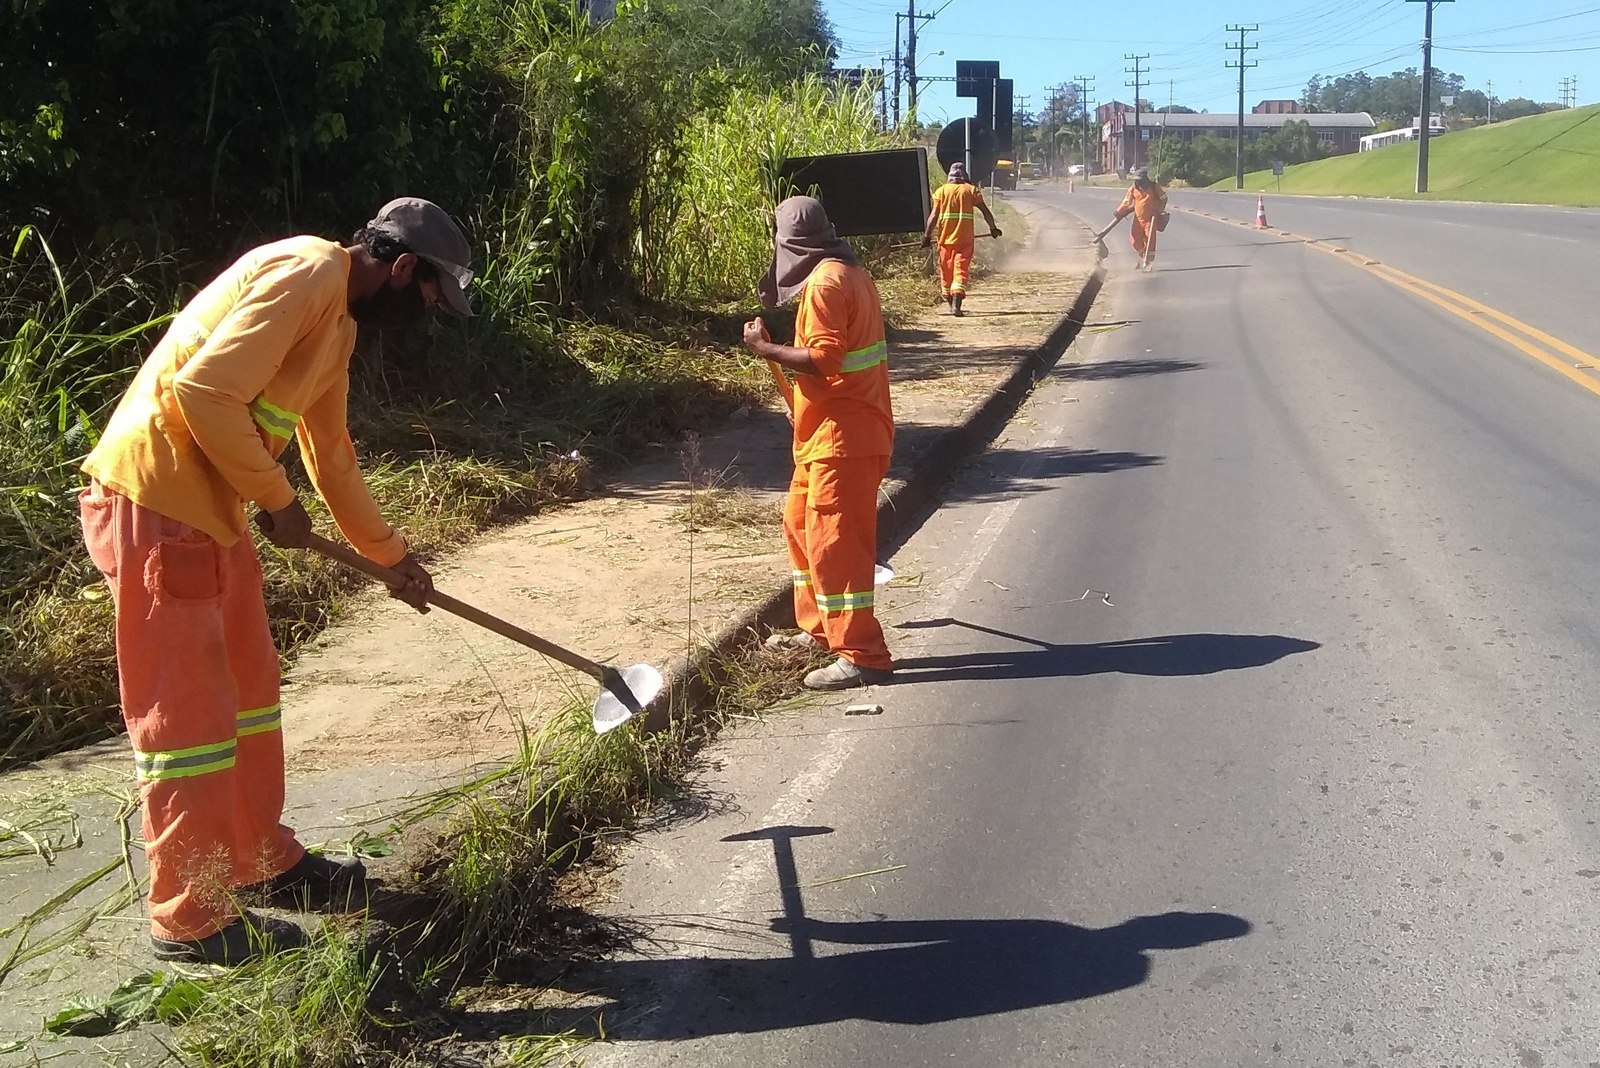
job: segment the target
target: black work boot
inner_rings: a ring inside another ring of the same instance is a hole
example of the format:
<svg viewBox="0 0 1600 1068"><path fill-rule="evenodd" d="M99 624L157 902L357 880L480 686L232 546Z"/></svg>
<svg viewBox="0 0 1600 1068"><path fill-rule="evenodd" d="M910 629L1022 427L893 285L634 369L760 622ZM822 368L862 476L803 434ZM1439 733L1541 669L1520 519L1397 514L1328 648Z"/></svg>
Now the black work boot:
<svg viewBox="0 0 1600 1068"><path fill-rule="evenodd" d="M960 294L955 294L953 298L952 310L954 315L959 317L964 315L962 307L964 296Z"/></svg>
<svg viewBox="0 0 1600 1068"><path fill-rule="evenodd" d="M304 911L329 909L335 911L358 910L366 907L369 892L364 865L355 856L336 860L307 851L296 864L273 878L240 890L240 894L248 901Z"/></svg>
<svg viewBox="0 0 1600 1068"><path fill-rule="evenodd" d="M150 936L154 955L161 961L231 967L305 945L308 939L303 929L292 922L245 911L234 921L210 935L196 940L169 940Z"/></svg>

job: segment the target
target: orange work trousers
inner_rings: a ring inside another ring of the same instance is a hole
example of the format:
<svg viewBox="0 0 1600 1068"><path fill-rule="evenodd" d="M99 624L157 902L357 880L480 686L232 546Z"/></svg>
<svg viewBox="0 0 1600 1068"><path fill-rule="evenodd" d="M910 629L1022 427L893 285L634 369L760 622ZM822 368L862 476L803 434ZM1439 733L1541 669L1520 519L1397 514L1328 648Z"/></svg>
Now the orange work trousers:
<svg viewBox="0 0 1600 1068"><path fill-rule="evenodd" d="M833 458L795 466L784 515L784 528L793 575L796 624L833 652L862 668L891 669L892 663L881 626L874 615L874 571L877 551L876 518L878 489L888 466L888 456Z"/></svg>
<svg viewBox="0 0 1600 1068"><path fill-rule="evenodd" d="M193 941L230 923L239 911L233 890L270 878L297 863L305 850L281 821L285 792L278 659L266 615L259 560L249 537L226 549L209 536L96 484L81 493L80 512L88 553L111 587L115 606L115 637L122 711L134 753L150 879L148 902L152 933L162 939Z"/></svg>
<svg viewBox="0 0 1600 1068"><path fill-rule="evenodd" d="M974 243L970 241L963 245L939 245L939 264L942 296L948 297L955 295L965 295L970 276L971 263L974 252Z"/></svg>
<svg viewBox="0 0 1600 1068"><path fill-rule="evenodd" d="M1153 220L1147 223L1136 214L1132 218L1130 230L1130 238L1133 249L1143 260L1154 261L1158 233L1155 228Z"/></svg>

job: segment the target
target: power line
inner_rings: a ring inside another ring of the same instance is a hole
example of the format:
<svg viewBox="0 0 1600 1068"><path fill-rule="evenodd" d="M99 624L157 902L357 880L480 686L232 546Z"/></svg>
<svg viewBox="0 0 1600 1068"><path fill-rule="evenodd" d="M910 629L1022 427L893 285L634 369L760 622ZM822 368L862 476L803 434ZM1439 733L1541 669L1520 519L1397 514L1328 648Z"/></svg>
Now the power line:
<svg viewBox="0 0 1600 1068"><path fill-rule="evenodd" d="M1590 7L1583 10L1536 20L1501 26L1481 29L1442 37L1441 40L1463 40L1472 38L1498 35L1508 31L1524 29L1599 13L1600 7Z"/></svg>
<svg viewBox="0 0 1600 1068"><path fill-rule="evenodd" d="M1133 67L1124 69L1124 73L1130 73L1134 76L1132 82L1125 82L1125 86L1131 86L1134 90L1135 137L1133 155L1131 166L1136 167L1140 165L1140 156L1143 149L1142 140L1142 107L1140 91L1145 82L1140 79L1148 71L1141 68L1142 62L1150 58L1148 53L1143 55L1125 54L1124 59L1133 63Z"/></svg>
<svg viewBox="0 0 1600 1068"><path fill-rule="evenodd" d="M1441 51L1489 55L1535 55L1581 53L1600 51L1600 46L1594 46L1558 49L1501 49L1471 48L1439 46Z"/></svg>
<svg viewBox="0 0 1600 1068"><path fill-rule="evenodd" d="M1236 189L1244 189L1245 162L1244 158L1245 136L1245 71L1260 65L1255 61L1246 61L1246 55L1261 46L1246 44L1247 34L1259 32L1259 25L1229 25L1226 32L1239 34L1239 41L1237 45L1229 43L1225 47L1238 53L1238 60L1227 62L1226 67L1239 70L1238 93L1238 116L1236 146Z"/></svg>

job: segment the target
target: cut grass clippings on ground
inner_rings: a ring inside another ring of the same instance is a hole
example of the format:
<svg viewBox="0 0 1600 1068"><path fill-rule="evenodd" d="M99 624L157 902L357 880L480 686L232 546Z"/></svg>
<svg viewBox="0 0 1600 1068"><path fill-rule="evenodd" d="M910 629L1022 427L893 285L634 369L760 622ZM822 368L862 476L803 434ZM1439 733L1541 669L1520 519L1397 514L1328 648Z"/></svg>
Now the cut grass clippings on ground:
<svg viewBox="0 0 1600 1068"><path fill-rule="evenodd" d="M139 803L134 795L121 795L121 803L114 818L120 834L120 849L117 857L84 875L0 931L0 947L4 947L0 962L0 989L17 969L31 962L78 943L97 924L109 918L124 915L142 899L145 884L133 873L132 854L135 844L131 821ZM121 883L87 905L80 903L83 898L106 881L118 877Z"/></svg>
<svg viewBox="0 0 1600 1068"><path fill-rule="evenodd" d="M693 491L690 502L670 515L674 521L698 531L718 530L762 536L770 534L782 527L782 506L749 490L722 488L708 488Z"/></svg>
<svg viewBox="0 0 1600 1068"><path fill-rule="evenodd" d="M59 852L81 847L84 841L77 813L58 803L52 802L35 811L11 812L8 817L0 817L0 861L32 856L36 857L48 866L53 865Z"/></svg>

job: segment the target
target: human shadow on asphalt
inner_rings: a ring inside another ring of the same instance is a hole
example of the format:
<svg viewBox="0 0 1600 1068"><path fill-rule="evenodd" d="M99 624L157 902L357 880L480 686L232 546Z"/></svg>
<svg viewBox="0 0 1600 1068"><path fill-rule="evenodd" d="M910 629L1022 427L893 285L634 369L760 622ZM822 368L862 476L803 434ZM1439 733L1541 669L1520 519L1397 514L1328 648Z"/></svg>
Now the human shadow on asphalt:
<svg viewBox="0 0 1600 1068"><path fill-rule="evenodd" d="M1227 913L1172 912L1136 917L1111 927L1095 928L1046 919L877 920L838 922L807 919L773 921L769 929L806 945L807 955L728 957L692 955L606 961L581 965L557 979L556 988L612 1000L611 1006L585 1007L583 1017L604 1013L609 1033L623 1039L669 1041L718 1034L754 1033L856 1020L916 1025L982 1017L1089 999L1136 987L1148 979L1154 966L1152 951L1187 949L1244 936L1253 929L1246 919ZM686 925L685 943L706 944L705 925ZM492 1014L475 1014L468 1028L496 1032ZM582 1016L543 1021L544 1025L584 1027ZM504 1024L526 1026L524 1014L509 1015ZM760 941L748 947L758 953L776 948ZM823 946L868 947L828 953Z"/></svg>
<svg viewBox="0 0 1600 1068"><path fill-rule="evenodd" d="M1246 264L1215 264L1209 265L1186 267L1173 267L1159 266L1157 270L1164 274L1191 272L1230 269L1247 269L1253 265Z"/></svg>
<svg viewBox="0 0 1600 1068"><path fill-rule="evenodd" d="M1058 480L1087 475L1107 474L1160 465L1165 461L1161 456L1125 451L1105 451L1062 447L1013 449L995 447L983 453L976 464L963 469L941 496L945 502L985 502L1010 500L1022 495L1044 492L1054 487ZM897 549L899 545L889 545L886 551Z"/></svg>
<svg viewBox="0 0 1600 1068"><path fill-rule="evenodd" d="M1077 381L1089 381L1112 380L1183 372L1202 369L1206 364L1180 359L1126 359L1088 363L1059 365L1051 372L1052 376Z"/></svg>
<svg viewBox="0 0 1600 1068"><path fill-rule="evenodd" d="M1191 633L1094 643L1056 644L947 617L899 624L899 630L959 626L1035 647L912 657L896 660L895 685L920 682L1041 678L1117 674L1153 676L1197 676L1266 666L1286 657L1321 648L1318 642L1278 635Z"/></svg>

